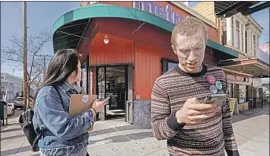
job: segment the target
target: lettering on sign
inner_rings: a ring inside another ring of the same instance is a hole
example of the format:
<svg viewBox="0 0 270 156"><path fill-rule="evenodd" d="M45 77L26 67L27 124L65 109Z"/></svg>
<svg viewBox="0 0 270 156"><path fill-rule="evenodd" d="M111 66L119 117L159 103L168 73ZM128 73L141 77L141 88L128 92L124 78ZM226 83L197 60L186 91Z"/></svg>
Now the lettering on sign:
<svg viewBox="0 0 270 156"><path fill-rule="evenodd" d="M227 74L227 80L231 80L234 81L235 80L235 76L233 75L231 75Z"/></svg>
<svg viewBox="0 0 270 156"><path fill-rule="evenodd" d="M243 77L239 76L236 76L236 81L244 82L242 81L244 81Z"/></svg>
<svg viewBox="0 0 270 156"><path fill-rule="evenodd" d="M86 6L98 3L97 1L83 1L81 2L80 3L80 7L86 7Z"/></svg>
<svg viewBox="0 0 270 156"><path fill-rule="evenodd" d="M238 76L227 74L227 80L229 80L239 82L249 82L249 78L248 77Z"/></svg>
<svg viewBox="0 0 270 156"><path fill-rule="evenodd" d="M145 11L152 14L162 18L174 24L176 24L182 20L183 20L184 17L181 16L173 11L172 10L172 6L168 4L164 7L158 4L156 4L152 1L144 1L146 2L140 1L135 1L133 4L133 8L139 9L143 11Z"/></svg>

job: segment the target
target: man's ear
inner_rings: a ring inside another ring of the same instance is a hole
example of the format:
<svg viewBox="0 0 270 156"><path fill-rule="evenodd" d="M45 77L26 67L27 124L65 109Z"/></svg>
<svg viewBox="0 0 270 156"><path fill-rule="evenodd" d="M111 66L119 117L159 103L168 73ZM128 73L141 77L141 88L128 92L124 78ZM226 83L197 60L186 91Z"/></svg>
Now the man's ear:
<svg viewBox="0 0 270 156"><path fill-rule="evenodd" d="M174 45L172 44L171 46L174 53L176 54L176 49Z"/></svg>

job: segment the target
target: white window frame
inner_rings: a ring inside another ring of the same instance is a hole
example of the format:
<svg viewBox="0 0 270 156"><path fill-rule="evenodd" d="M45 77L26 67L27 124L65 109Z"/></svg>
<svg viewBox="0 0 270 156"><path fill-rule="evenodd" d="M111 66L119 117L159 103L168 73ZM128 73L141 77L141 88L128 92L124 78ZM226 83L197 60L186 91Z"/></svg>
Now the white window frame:
<svg viewBox="0 0 270 156"><path fill-rule="evenodd" d="M235 43L234 45L236 46L233 46L239 50L241 50L241 43L240 39L241 41L241 37L240 24L241 26L240 21L236 20L235 21L235 37L234 35L235 41L234 39ZM238 36L236 35L238 32ZM237 26L238 23L238 28Z"/></svg>
<svg viewBox="0 0 270 156"><path fill-rule="evenodd" d="M256 34L252 33L252 43L253 49L252 50L254 51L252 51L254 58L256 55L256 50L257 44L256 37L257 39Z"/></svg>
<svg viewBox="0 0 270 156"><path fill-rule="evenodd" d="M231 32L232 36L232 44L233 48L235 44L234 42L235 42L234 36L235 38L234 31L234 27L235 23L234 19L236 18L232 17L231 16L232 25L231 23L232 29L232 34Z"/></svg>

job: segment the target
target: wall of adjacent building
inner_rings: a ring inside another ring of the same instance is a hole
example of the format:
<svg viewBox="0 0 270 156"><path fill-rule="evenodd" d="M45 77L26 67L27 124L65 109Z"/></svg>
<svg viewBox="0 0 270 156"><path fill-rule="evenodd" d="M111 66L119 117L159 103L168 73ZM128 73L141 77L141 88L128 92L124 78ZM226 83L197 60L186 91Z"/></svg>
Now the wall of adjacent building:
<svg viewBox="0 0 270 156"><path fill-rule="evenodd" d="M192 8L192 9L199 13L206 18L216 24L216 25L219 29L219 33L220 43L223 43L223 45L227 46L239 52L240 56L240 58L249 57L257 57L257 50L259 46L259 38L262 32L261 28L258 24L253 18L249 16L245 16L240 13L237 14L231 17L223 19L225 24L226 25L222 25L222 19L216 17L214 10L214 2L201 2ZM236 26L236 22L239 22L239 34L240 38L239 40L239 44L237 44L236 33L237 29ZM222 32L225 28L226 32ZM221 37L225 35L226 36L225 38ZM255 37L254 39L252 38Z"/></svg>
<svg viewBox="0 0 270 156"><path fill-rule="evenodd" d="M195 6L192 8L203 16L205 17L214 23L217 24L216 21L216 17L214 11L214 2L201 2L199 3Z"/></svg>
<svg viewBox="0 0 270 156"><path fill-rule="evenodd" d="M2 97L0 97L0 99L7 100L7 102L13 102L13 101L15 97L18 92L22 91L22 78L17 77L7 73L1 73L1 93Z"/></svg>

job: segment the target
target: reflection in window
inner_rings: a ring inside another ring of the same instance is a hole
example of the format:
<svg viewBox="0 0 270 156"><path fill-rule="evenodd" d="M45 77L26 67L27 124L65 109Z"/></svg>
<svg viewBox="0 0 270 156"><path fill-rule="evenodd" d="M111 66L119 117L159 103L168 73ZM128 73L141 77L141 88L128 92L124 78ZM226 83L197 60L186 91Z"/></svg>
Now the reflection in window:
<svg viewBox="0 0 270 156"><path fill-rule="evenodd" d="M244 85L239 85L239 103L243 103L246 102L246 86Z"/></svg>
<svg viewBox="0 0 270 156"><path fill-rule="evenodd" d="M97 67L98 75L97 73L98 85L97 83L98 87L98 92L97 90L98 94L98 99L105 98L105 72L104 67L99 67L98 69Z"/></svg>
<svg viewBox="0 0 270 156"><path fill-rule="evenodd" d="M169 70L177 66L178 64L177 63L169 62L168 63L168 70Z"/></svg>
<svg viewBox="0 0 270 156"><path fill-rule="evenodd" d="M87 63L84 63L82 66L82 86L85 92L87 91Z"/></svg>
<svg viewBox="0 0 270 156"><path fill-rule="evenodd" d="M227 87L227 93L229 98L233 98L233 84L228 83L227 85L228 89Z"/></svg>
<svg viewBox="0 0 270 156"><path fill-rule="evenodd" d="M175 61L163 58L162 59L161 63L162 61L162 74L163 74L169 70L177 66L179 64Z"/></svg>

